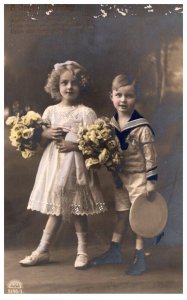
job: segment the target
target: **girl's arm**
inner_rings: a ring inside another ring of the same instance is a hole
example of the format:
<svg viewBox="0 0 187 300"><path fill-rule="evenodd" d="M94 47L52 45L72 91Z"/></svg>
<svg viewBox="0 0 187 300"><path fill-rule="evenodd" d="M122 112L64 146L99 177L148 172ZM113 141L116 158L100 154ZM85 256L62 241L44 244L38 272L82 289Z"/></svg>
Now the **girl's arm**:
<svg viewBox="0 0 187 300"><path fill-rule="evenodd" d="M78 145L79 144L68 141L62 140L64 141L62 141L59 143L57 143L57 148L58 148L60 153L62 153L74 151L80 151L78 147Z"/></svg>
<svg viewBox="0 0 187 300"><path fill-rule="evenodd" d="M63 140L58 143L57 141L57 147L61 153L69 152L74 151L81 152L79 148L78 147L78 143L76 142L77 138L76 136L71 136L70 140ZM95 123L94 122L97 118L96 114L91 108L85 107L85 109L83 113L83 125L85 126L91 124Z"/></svg>
<svg viewBox="0 0 187 300"><path fill-rule="evenodd" d="M49 128L43 127L43 130L41 134L40 145L42 147L46 147L52 140L56 140L57 142L61 137L62 139L62 129L60 128Z"/></svg>

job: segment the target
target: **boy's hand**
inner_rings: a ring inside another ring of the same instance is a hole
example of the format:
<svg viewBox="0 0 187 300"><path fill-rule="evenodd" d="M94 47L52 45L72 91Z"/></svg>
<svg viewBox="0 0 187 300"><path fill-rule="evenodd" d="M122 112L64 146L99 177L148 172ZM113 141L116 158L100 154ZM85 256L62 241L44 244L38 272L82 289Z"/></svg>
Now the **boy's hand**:
<svg viewBox="0 0 187 300"><path fill-rule="evenodd" d="M78 151L79 149L78 150L78 145L75 143L68 141L63 140L62 142L56 143L56 145L60 153L64 153L74 151Z"/></svg>
<svg viewBox="0 0 187 300"><path fill-rule="evenodd" d="M147 182L146 186L148 199L149 201L153 201L155 196L156 190L156 181L154 180L147 180Z"/></svg>

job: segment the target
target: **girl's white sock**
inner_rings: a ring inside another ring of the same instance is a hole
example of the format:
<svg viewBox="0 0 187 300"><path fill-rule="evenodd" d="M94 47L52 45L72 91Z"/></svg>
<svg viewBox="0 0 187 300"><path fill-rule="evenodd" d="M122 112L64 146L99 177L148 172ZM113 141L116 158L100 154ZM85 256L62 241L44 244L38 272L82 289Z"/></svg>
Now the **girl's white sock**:
<svg viewBox="0 0 187 300"><path fill-rule="evenodd" d="M77 254L87 254L87 233L85 232L76 232L77 237L78 241Z"/></svg>
<svg viewBox="0 0 187 300"><path fill-rule="evenodd" d="M61 217L54 216L50 215L47 222L44 231L43 229L43 234L39 244L36 250L34 250L38 253L40 253L48 251L53 238L60 225L61 221Z"/></svg>
<svg viewBox="0 0 187 300"><path fill-rule="evenodd" d="M42 253L48 251L49 249L50 244L53 237L53 234L51 233L49 233L44 230L43 229L43 234L39 244L35 251L38 253Z"/></svg>

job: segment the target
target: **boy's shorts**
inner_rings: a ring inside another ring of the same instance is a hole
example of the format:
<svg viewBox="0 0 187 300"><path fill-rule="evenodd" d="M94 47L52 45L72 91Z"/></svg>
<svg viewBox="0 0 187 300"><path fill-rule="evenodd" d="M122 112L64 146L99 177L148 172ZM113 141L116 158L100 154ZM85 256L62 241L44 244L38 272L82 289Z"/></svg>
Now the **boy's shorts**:
<svg viewBox="0 0 187 300"><path fill-rule="evenodd" d="M118 211L122 211L129 210L132 204L140 195L145 194L145 196L147 192L146 189L146 185L147 181L145 173L134 173L130 174L125 172L119 174L121 179L123 183L123 187L120 189L115 188L114 194L115 196L115 210Z"/></svg>

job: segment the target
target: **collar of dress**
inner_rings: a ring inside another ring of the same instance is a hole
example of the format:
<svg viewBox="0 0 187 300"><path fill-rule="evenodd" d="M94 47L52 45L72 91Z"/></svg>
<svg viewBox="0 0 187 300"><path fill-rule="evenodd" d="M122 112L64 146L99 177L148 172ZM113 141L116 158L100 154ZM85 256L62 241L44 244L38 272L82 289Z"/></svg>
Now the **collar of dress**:
<svg viewBox="0 0 187 300"><path fill-rule="evenodd" d="M121 132L138 127L143 125L147 125L150 126L149 122L144 118L135 110L132 115L130 119L126 125L121 129L120 128L117 119L118 121L118 116L117 112L112 118L110 124L113 126L120 132Z"/></svg>

